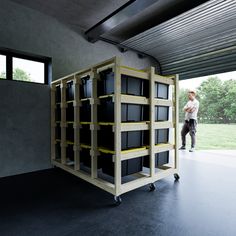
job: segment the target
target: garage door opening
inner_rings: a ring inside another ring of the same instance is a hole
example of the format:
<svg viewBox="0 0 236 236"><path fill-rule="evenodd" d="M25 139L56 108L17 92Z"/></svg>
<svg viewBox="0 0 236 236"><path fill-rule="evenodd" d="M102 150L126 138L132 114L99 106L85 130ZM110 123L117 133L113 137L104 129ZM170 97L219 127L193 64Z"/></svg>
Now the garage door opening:
<svg viewBox="0 0 236 236"><path fill-rule="evenodd" d="M188 89L195 89L197 93L197 99L199 100L200 104L198 115L198 121L196 137L196 150L194 155L208 161L217 161L222 164L222 157L228 157L232 161L232 157L236 156L236 78L236 71L231 72L196 78L180 81L179 86L180 87L179 94L179 119L180 123L179 126L181 130L184 120L184 115L183 108L188 100L187 93ZM188 148L191 146L189 134L186 137L186 147ZM228 164L232 166L232 162L223 162ZM188 152L180 154L186 156ZM205 155L197 155L199 152ZM233 162L236 168L236 161ZM181 137L179 133L179 141Z"/></svg>

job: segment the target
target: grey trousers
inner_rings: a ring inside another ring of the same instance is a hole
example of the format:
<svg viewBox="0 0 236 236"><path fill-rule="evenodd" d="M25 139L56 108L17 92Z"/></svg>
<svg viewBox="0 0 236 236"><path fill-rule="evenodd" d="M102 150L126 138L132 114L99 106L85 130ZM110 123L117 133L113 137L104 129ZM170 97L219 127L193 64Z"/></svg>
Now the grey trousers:
<svg viewBox="0 0 236 236"><path fill-rule="evenodd" d="M197 124L196 120L192 119L188 120L190 121L185 121L185 123L184 123L181 131L182 145L183 146L187 145L186 144L186 135L189 133L191 137L191 147L194 148L196 143L196 136L195 138Z"/></svg>

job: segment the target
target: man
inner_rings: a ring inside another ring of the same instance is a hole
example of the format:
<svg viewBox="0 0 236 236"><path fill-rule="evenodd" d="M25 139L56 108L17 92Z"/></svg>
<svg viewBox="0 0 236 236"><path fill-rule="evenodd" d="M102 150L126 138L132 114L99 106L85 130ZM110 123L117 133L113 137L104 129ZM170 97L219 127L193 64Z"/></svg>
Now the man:
<svg viewBox="0 0 236 236"><path fill-rule="evenodd" d="M190 152L194 152L194 151L196 140L195 134L196 134L197 119L197 115L199 107L199 101L194 97L196 97L196 93L195 90L189 90L188 93L188 98L189 100L183 109L185 113L185 121L183 125L181 133L182 143L180 150L185 150L186 148L186 135L189 133L191 137L191 149L188 151Z"/></svg>

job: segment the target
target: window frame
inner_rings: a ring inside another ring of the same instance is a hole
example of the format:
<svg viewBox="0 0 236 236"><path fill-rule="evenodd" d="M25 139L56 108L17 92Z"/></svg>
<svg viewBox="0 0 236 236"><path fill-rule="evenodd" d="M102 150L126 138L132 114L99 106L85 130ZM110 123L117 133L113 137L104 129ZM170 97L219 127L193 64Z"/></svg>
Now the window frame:
<svg viewBox="0 0 236 236"><path fill-rule="evenodd" d="M12 50L7 48L0 48L0 55L2 55L6 56L6 80L16 81L16 80L13 80L13 58L16 58L28 60L36 62L44 63L44 82L42 83L37 82L23 81L17 80L17 81L22 82L32 83L39 84L44 84L48 85L52 80L51 75L51 58L43 56L41 56L29 53L21 52L16 50Z"/></svg>

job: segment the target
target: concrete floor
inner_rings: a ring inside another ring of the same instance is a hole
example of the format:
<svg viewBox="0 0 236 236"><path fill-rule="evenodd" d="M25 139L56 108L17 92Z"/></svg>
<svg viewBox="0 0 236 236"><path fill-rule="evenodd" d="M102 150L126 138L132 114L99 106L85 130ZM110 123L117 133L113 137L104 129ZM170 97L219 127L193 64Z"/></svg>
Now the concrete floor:
<svg viewBox="0 0 236 236"><path fill-rule="evenodd" d="M204 235L220 236L224 235L231 236L236 236L236 179L235 152L219 152L213 153L208 151L191 153L187 151L180 151L180 174L181 178L179 182L175 182L172 176L157 182L157 191L149 192L146 186L122 195L123 203L118 207L113 207L113 199L111 195L65 172L58 169L49 170L0 179L0 236L13 235L92 235L140 235L195 236Z"/></svg>

